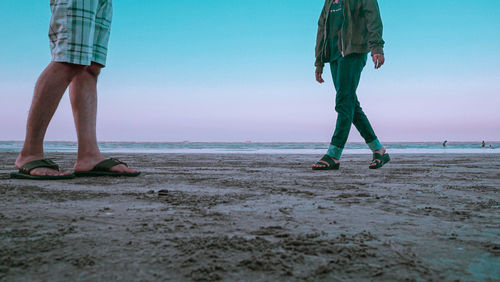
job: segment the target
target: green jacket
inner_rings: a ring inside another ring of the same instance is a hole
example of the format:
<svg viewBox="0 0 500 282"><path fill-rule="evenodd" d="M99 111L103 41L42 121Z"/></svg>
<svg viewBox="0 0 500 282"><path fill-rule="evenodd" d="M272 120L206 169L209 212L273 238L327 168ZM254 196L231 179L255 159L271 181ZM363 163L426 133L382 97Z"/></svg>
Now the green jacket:
<svg viewBox="0 0 500 282"><path fill-rule="evenodd" d="M382 39L383 27L377 0L345 0L344 15L344 23L339 38L339 47L343 57L353 53L367 53L371 51L372 54L383 54L384 40ZM315 54L316 58L315 64L316 68L316 72L322 73L324 64L329 62L328 54L328 50L327 30L328 18L330 14L330 8L334 0L325 0L325 4L320 16L318 24L318 30Z"/></svg>

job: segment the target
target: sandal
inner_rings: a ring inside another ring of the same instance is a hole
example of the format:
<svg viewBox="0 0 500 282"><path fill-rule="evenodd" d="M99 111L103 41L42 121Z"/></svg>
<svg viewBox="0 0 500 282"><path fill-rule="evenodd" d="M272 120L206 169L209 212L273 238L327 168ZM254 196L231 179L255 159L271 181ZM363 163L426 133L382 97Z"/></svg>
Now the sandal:
<svg viewBox="0 0 500 282"><path fill-rule="evenodd" d="M31 175L30 172L37 168L47 168L55 170L60 171L59 167L56 163L49 159L40 159L42 160L37 160L29 162L24 165L20 168L18 172L12 172L10 175L11 178L16 179L20 179L43 180L54 180L71 179L76 178L74 174L54 176L47 176L49 175L41 176Z"/></svg>
<svg viewBox="0 0 500 282"><path fill-rule="evenodd" d="M127 164L117 159L111 158L103 161L95 165L95 166L92 170L88 171L79 172L75 172L75 176L78 177L86 177L109 176L120 176L135 177L141 174L141 172L131 173L116 172L109 170L113 167L117 165L124 164L122 165L128 166Z"/></svg>
<svg viewBox="0 0 500 282"><path fill-rule="evenodd" d="M371 169L376 169L380 168L390 161L390 157L388 153L386 153L383 155L382 155L378 153L374 153L373 155L373 159L369 167ZM374 164L376 165L373 165Z"/></svg>
<svg viewBox="0 0 500 282"><path fill-rule="evenodd" d="M312 167L313 170L339 170L340 164L341 163L336 163L333 159L333 158L328 155L324 155L321 159L321 160L316 163L316 165L321 165L324 167Z"/></svg>

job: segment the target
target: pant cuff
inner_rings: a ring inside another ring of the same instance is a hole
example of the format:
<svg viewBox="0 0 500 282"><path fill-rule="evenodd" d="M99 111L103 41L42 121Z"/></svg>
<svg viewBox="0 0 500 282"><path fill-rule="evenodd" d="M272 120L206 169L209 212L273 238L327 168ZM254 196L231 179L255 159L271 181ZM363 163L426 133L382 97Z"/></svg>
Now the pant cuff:
<svg viewBox="0 0 500 282"><path fill-rule="evenodd" d="M376 151L382 149L383 147L379 140L377 139L375 139L375 140L369 143L367 143L367 144L372 151Z"/></svg>
<svg viewBox="0 0 500 282"><path fill-rule="evenodd" d="M327 155L335 159L339 160L341 157L343 150L343 148L340 148L334 145L330 145L328 151L327 150Z"/></svg>

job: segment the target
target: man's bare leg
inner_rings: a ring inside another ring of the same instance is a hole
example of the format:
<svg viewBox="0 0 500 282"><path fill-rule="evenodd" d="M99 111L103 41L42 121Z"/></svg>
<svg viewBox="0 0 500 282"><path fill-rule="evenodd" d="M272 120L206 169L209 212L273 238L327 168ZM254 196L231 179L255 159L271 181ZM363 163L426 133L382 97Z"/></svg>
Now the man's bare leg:
<svg viewBox="0 0 500 282"><path fill-rule="evenodd" d="M89 171L98 163L105 159L100 152L97 142L96 131L97 101L97 81L101 69L101 65L93 63L74 78L70 86L70 98L72 106L74 119L78 138L78 154L74 169L76 172L85 171ZM111 168L111 171L130 173L134 173L138 171L129 168L124 165L118 165Z"/></svg>
<svg viewBox="0 0 500 282"><path fill-rule="evenodd" d="M29 162L36 160L43 159L43 142L47 128L53 116L64 93L74 77L85 67L83 66L58 62L51 62L40 76L36 84L32 103L28 117L25 141L22 150L16 160L15 165L18 168ZM71 174L71 172L61 172L47 168L38 168L31 171L30 174L36 176L55 176Z"/></svg>

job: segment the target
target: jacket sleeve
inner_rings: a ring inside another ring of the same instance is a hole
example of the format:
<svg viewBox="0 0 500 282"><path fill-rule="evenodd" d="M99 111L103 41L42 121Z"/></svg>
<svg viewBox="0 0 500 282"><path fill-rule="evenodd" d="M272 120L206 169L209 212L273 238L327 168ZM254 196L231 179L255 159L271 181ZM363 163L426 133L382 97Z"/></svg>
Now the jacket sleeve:
<svg viewBox="0 0 500 282"><path fill-rule="evenodd" d="M316 43L315 54L316 59L315 64L316 68L316 72L322 73L323 72L324 62L322 62L322 57L324 41L324 36L326 31L325 29L326 13L326 9L328 1L329 0L325 0L325 3L320 16L318 23L318 27Z"/></svg>
<svg viewBox="0 0 500 282"><path fill-rule="evenodd" d="M383 26L380 13L379 6L377 0L363 0L363 8L366 20L368 35L368 45L370 49L372 54L384 54L383 49L385 43L382 37L383 33Z"/></svg>

